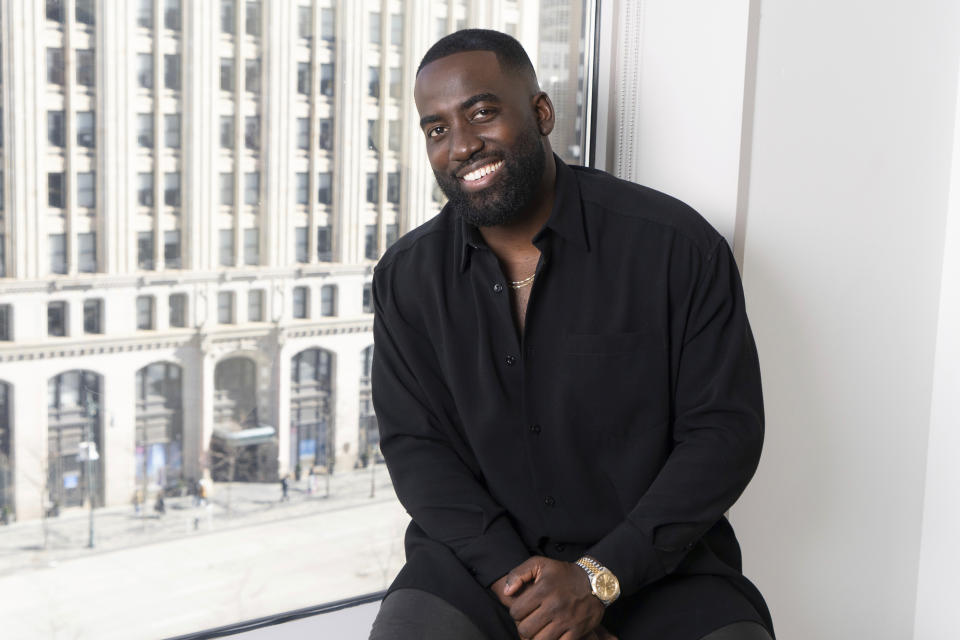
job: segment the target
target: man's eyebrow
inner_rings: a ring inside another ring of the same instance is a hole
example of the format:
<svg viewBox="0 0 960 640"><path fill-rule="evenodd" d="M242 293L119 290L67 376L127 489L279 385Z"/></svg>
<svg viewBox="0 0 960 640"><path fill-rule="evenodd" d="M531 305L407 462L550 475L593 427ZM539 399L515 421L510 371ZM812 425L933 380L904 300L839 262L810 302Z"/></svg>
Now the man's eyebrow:
<svg viewBox="0 0 960 640"><path fill-rule="evenodd" d="M485 101L490 102L501 102L500 98L495 94L491 93L483 93L472 96L460 104L460 109L464 110L468 109L477 103ZM439 121L441 120L440 116L432 114L424 116L420 120L420 127L422 128L428 124Z"/></svg>

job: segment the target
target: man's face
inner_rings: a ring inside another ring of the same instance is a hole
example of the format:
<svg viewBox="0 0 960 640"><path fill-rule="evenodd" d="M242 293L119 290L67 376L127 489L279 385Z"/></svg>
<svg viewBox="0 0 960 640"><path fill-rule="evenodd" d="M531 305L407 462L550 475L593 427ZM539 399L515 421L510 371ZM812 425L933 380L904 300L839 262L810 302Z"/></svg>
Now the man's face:
<svg viewBox="0 0 960 640"><path fill-rule="evenodd" d="M488 51L474 51L454 54L431 62L420 71L415 86L415 98L426 140L427 153L438 183L456 210L465 220L477 226L504 225L521 215L534 198L543 178L545 163L545 149L533 106L534 98L524 77L502 74L495 53Z"/></svg>

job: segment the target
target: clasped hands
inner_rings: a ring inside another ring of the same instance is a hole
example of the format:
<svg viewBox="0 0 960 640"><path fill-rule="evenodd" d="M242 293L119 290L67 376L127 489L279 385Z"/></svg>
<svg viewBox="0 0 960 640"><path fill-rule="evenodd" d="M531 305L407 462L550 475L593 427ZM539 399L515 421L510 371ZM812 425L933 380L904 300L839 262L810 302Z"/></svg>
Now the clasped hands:
<svg viewBox="0 0 960 640"><path fill-rule="evenodd" d="M520 635L523 640L618 640L604 628L600 624L605 608L603 604L593 593L586 573L575 564L534 555L498 580L490 587L503 605L508 608Z"/></svg>

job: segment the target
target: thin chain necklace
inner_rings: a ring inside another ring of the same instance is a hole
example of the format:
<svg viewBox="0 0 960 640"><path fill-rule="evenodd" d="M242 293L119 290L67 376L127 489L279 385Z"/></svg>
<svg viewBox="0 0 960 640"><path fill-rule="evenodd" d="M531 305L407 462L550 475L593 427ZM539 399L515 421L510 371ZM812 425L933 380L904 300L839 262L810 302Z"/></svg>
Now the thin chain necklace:
<svg viewBox="0 0 960 640"><path fill-rule="evenodd" d="M511 281L510 285L512 289L517 290L525 287L531 284L536 276L536 272L533 274L526 278L518 281Z"/></svg>

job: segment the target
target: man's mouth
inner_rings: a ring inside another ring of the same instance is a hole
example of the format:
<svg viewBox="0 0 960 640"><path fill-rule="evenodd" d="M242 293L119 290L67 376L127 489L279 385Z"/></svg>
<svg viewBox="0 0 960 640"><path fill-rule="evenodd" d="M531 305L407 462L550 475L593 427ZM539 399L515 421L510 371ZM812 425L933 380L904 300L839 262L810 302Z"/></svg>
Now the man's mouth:
<svg viewBox="0 0 960 640"><path fill-rule="evenodd" d="M485 165L462 176L462 180L469 183L475 182L497 171L503 165L503 161L499 160Z"/></svg>

